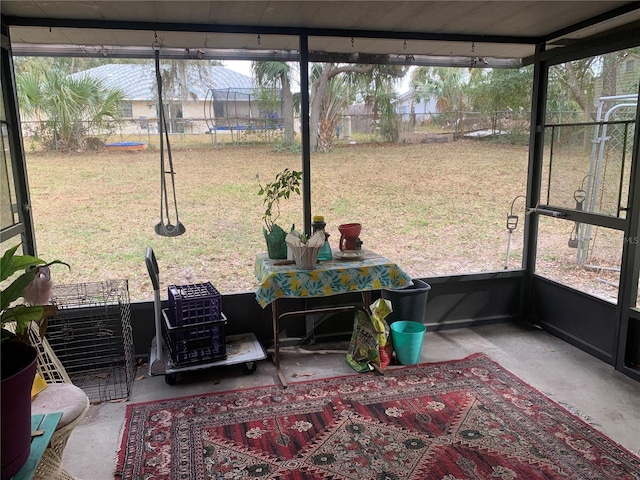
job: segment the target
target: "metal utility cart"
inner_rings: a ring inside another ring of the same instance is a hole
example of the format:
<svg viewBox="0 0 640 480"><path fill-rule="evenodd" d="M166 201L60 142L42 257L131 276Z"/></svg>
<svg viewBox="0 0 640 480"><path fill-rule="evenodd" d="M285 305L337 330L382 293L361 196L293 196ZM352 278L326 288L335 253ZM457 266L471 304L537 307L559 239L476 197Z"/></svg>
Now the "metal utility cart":
<svg viewBox="0 0 640 480"><path fill-rule="evenodd" d="M251 374L257 369L257 361L266 359L266 353L252 332L224 337L224 327L226 319L221 311L219 320L198 323L187 325L172 325L169 319L168 311L161 309L159 273L158 265L152 247L147 247L145 261L154 289L154 306L155 336L151 344L149 363L149 376L164 375L166 384L175 385L179 373L221 366L240 365L244 373Z"/></svg>

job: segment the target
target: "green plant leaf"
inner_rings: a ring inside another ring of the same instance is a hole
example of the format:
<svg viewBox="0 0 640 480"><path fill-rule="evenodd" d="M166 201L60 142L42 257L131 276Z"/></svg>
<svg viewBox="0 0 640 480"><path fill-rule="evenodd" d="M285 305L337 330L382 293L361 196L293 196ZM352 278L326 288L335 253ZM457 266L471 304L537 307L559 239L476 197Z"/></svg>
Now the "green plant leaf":
<svg viewBox="0 0 640 480"><path fill-rule="evenodd" d="M11 275L16 271L14 269L12 272L12 267L14 255L19 245L16 245L5 252L0 262L0 281L4 281Z"/></svg>
<svg viewBox="0 0 640 480"><path fill-rule="evenodd" d="M57 307L53 305L37 306L27 306L23 304L3 311L1 318L1 322L3 325L10 322L15 322L16 326L15 331L16 336L21 337L26 334L26 330L31 322L35 322L39 324L45 318L51 317L56 315L58 311Z"/></svg>
<svg viewBox="0 0 640 480"><path fill-rule="evenodd" d="M29 306L22 304L3 311L1 318L2 324L15 321L20 326L32 321L38 321L42 318L44 311L44 306Z"/></svg>
<svg viewBox="0 0 640 480"><path fill-rule="evenodd" d="M270 233L273 229L276 221L280 215L279 202L283 199L289 199L292 192L300 195L300 181L302 177L302 172L294 171L285 168L283 171L276 174L274 181L263 186L261 184L258 195L264 195L263 206L266 208L262 218L266 227Z"/></svg>
<svg viewBox="0 0 640 480"><path fill-rule="evenodd" d="M13 273L26 265L27 269L23 274L18 277L6 288L1 292L0 299L0 310L4 311L11 303L21 297L25 288L34 280L37 270L36 266L50 266L56 264L66 265L69 269L70 267L67 263L56 260L52 262L46 263L44 261L31 256L16 256L10 268L15 264L21 267L13 270Z"/></svg>
<svg viewBox="0 0 640 480"><path fill-rule="evenodd" d="M3 312L12 302L21 297L24 290L34 279L36 274L36 269L31 269L21 275L12 282L7 288L2 291L2 295L0 301L0 308Z"/></svg>
<svg viewBox="0 0 640 480"><path fill-rule="evenodd" d="M12 281L8 286L0 292L0 308L1 312L0 323L3 327L2 340L13 337L13 333L6 333L4 328L7 323L15 322L15 336L23 339L30 321L40 323L45 316L54 316L57 312L57 307L52 305L40 306L28 306L23 304L8 308L12 303L23 295L25 288L35 279L39 266L49 266L55 264L63 264L70 268L68 264L57 260L49 263L30 255L14 255L20 245L16 245L5 252L0 260L1 276L2 281L6 280L21 269L25 271Z"/></svg>
<svg viewBox="0 0 640 480"><path fill-rule="evenodd" d="M46 264L45 261L30 255L14 255L19 245L17 245L7 250L3 256L0 265L1 270L0 273L0 281L4 281L16 272L20 270L25 270L31 267Z"/></svg>

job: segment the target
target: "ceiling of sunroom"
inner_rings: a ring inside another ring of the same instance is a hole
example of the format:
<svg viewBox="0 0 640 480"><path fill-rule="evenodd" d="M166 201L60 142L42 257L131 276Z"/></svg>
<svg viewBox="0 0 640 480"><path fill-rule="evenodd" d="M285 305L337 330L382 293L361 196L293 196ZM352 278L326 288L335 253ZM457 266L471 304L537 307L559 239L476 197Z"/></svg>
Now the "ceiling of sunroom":
<svg viewBox="0 0 640 480"><path fill-rule="evenodd" d="M60 54L80 53L125 56L148 52L157 32L159 45L178 56L185 54L211 56L211 51L218 51L219 57L238 58L249 55L281 56L293 59L299 50L297 33L308 33L310 50L323 58L334 58L343 61L377 55L424 56L435 58L523 59L534 54L535 43L544 42L551 48L614 29L640 29L640 2L618 1L360 1L248 1L150 0L116 1L3 0L0 4L2 15L9 26L12 45L16 53L52 52Z"/></svg>

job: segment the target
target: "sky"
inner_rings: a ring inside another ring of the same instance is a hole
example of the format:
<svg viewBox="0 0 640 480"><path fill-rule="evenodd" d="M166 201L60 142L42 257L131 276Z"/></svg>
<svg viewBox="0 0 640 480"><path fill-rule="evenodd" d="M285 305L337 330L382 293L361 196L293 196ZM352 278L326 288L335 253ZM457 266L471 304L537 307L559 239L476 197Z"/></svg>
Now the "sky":
<svg viewBox="0 0 640 480"><path fill-rule="evenodd" d="M223 62L225 67L236 72L246 75L251 77L251 61L235 61L237 60L231 61L226 60Z"/></svg>

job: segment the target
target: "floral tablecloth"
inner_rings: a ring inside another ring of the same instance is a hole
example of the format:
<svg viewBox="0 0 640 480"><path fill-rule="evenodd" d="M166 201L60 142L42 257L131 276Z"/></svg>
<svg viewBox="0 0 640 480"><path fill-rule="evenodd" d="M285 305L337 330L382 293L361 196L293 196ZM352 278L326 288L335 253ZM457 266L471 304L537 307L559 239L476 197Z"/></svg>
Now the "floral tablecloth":
<svg viewBox="0 0 640 480"><path fill-rule="evenodd" d="M257 255L255 263L255 274L259 284L256 293L256 299L263 309L277 298L298 298L330 296L344 293L374 290L385 288L402 288L412 285L412 280L399 266L385 258L367 250L361 259L355 260L334 259L320 262L314 270L301 270L292 265L273 265L279 260L271 260L266 253Z"/></svg>

